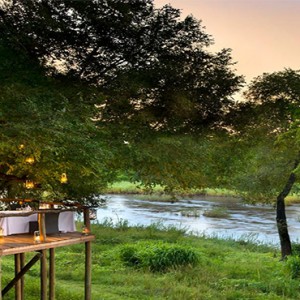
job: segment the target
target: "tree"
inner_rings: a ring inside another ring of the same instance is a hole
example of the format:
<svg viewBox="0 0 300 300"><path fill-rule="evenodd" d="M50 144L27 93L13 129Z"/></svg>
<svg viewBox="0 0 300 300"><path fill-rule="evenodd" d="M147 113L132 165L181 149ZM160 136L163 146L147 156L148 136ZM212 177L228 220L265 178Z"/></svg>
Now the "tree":
<svg viewBox="0 0 300 300"><path fill-rule="evenodd" d="M223 124L223 118L233 103L232 94L239 89L243 79L234 72L230 51L226 49L214 54L207 49L213 42L210 36L204 32L199 21L190 16L180 21L180 11L167 5L160 9L155 9L152 0L122 1L118 0L92 1L14 0L12 5L0 10L0 29L3 33L0 38L2 42L18 52L26 53L30 59L38 62L45 77L66 84L69 95L73 100L72 104L77 108L74 91L80 90L87 91L80 99L76 117L83 122L76 125L91 129L95 143L89 144L96 147L96 140L105 144L104 149L114 149L109 165L111 169L117 168L129 149L139 149L151 139L160 142L180 137L186 134L206 135L209 130L220 129ZM147 151L140 151L128 162L134 170L141 153L147 155ZM88 130L82 132L76 128L70 128L70 132L76 131L89 137ZM80 118L81 110L86 111L83 120ZM64 95L65 91L62 83L60 92ZM177 171L173 175L180 177ZM82 168L82 161L77 165ZM76 152L80 149L78 142ZM98 166L103 169L107 166Z"/></svg>
<svg viewBox="0 0 300 300"><path fill-rule="evenodd" d="M215 122L232 102L231 96L240 86L242 79L234 73L229 49L213 54L205 49L213 42L210 36L204 32L199 21L190 16L180 21L180 11L167 5L160 9L155 9L152 0L122 1L118 0L98 1L26 1L15 0L14 5L1 12L0 28L4 33L4 42L18 44L32 56L38 59L44 67L48 67L47 72L53 76L58 75L86 82L103 88L108 97L101 115L110 120L132 118L132 114L137 115L138 120L156 127L164 128L168 125L186 127ZM59 68L54 67L58 62L63 65Z"/></svg>
<svg viewBox="0 0 300 300"><path fill-rule="evenodd" d="M90 117L95 109L93 105L88 105L86 95L90 94L85 86L73 86L68 83L51 78L45 77L38 64L32 59L28 59L27 54L0 45L0 134L1 138L0 149L0 167L1 195L12 199L17 198L59 199L73 199L89 202L89 197L98 192L112 177L113 170L108 170L107 162L113 154L113 149L108 149L101 136L101 132L97 131ZM28 189L23 186L30 181L35 185L35 189ZM63 173L67 175L68 183L62 184L60 180ZM84 97L86 102L81 102Z"/></svg>
<svg viewBox="0 0 300 300"><path fill-rule="evenodd" d="M235 129L241 133L240 142L246 145L242 167L237 173L236 182L236 187L261 198L276 198L276 218L281 247L281 252L283 258L292 253L292 249L285 212L285 199L292 190L295 183L299 182L300 144L300 133L299 129L300 119L300 71L295 71L287 68L286 70L269 74L267 73L254 79L250 85L246 95L248 102L240 104L238 109L235 113Z"/></svg>

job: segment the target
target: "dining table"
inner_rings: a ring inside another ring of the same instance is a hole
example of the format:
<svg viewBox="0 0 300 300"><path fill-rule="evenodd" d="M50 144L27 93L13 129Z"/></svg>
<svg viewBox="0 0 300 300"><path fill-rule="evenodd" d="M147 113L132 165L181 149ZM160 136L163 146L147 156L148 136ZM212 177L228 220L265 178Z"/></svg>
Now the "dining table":
<svg viewBox="0 0 300 300"><path fill-rule="evenodd" d="M19 211L0 211L0 235L5 236L16 234L29 233L30 229L30 222L38 222L38 213L47 213L47 211L42 211L36 212L20 210ZM59 214L58 219L58 230L63 233L70 232L76 232L75 219L75 211L60 211L55 213Z"/></svg>

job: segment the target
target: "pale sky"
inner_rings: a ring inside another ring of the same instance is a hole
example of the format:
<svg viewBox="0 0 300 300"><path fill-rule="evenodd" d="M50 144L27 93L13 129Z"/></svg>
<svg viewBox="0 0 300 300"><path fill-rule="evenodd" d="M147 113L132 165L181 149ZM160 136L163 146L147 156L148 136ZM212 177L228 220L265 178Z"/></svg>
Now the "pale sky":
<svg viewBox="0 0 300 300"><path fill-rule="evenodd" d="M245 75L247 83L253 78L265 72L271 72L280 71L285 68L300 69L300 0L154 0L156 7L161 7L166 4L170 4L175 8L182 9L182 15L185 16L191 14L196 18L202 20L202 26L206 27L206 32L212 35L215 41L214 50L218 50L224 48L231 48L232 52L233 60L237 62L236 67L238 75Z"/></svg>

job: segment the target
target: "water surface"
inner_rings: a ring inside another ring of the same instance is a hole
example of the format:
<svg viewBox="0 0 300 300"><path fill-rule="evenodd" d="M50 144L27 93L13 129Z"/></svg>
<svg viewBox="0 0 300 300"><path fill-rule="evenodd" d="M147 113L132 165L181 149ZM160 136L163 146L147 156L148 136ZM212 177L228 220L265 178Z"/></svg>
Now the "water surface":
<svg viewBox="0 0 300 300"><path fill-rule="evenodd" d="M224 238L228 237L236 239L240 238L253 240L258 242L278 244L279 242L275 219L275 208L269 205L246 205L236 198L220 197L209 197L207 196L184 199L174 203L166 202L139 200L137 196L129 195L107 195L107 207L98 209L97 214L97 220L102 223L107 217L115 223L121 220L127 220L130 225L149 225L153 223L160 222L167 226L169 225L187 228L189 232L196 234L203 234ZM300 209L299 205L287 206L286 210L290 235L292 240L298 241L300 234ZM224 207L230 215L229 218L218 218L204 217L203 211L212 209L214 207ZM190 217L184 216L180 213L187 210L197 210L201 213L199 217Z"/></svg>

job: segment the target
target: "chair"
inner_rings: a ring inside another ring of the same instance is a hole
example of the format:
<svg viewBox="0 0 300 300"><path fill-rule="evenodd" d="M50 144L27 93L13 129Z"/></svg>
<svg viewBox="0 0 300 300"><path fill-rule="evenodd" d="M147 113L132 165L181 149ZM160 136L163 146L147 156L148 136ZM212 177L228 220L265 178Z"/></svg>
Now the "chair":
<svg viewBox="0 0 300 300"><path fill-rule="evenodd" d="M46 234L60 233L59 232L59 228L58 223L59 213L46 213L45 216L45 222Z"/></svg>

